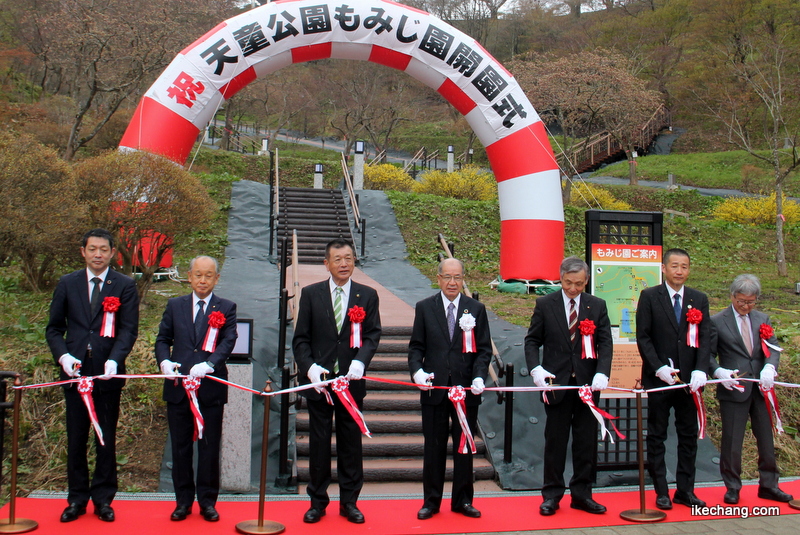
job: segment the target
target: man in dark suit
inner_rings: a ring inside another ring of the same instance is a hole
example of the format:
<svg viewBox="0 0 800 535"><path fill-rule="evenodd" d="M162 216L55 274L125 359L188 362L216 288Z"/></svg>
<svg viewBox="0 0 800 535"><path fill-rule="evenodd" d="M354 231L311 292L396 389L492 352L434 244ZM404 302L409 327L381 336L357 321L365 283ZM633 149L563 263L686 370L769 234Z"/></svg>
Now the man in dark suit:
<svg viewBox="0 0 800 535"><path fill-rule="evenodd" d="M324 263L331 276L327 280L307 286L302 290L293 341L293 351L302 385L323 381L323 375L346 376L350 383L350 392L361 411L366 390L365 382L362 378L378 346L381 330L378 294L374 289L350 280L356 264L354 250L350 243L340 238L327 243ZM320 521L330 501L327 490L331 480L331 445L332 423L336 419L337 470L340 493L340 515L355 523L364 523L364 516L356 505L363 483L363 469L361 432L357 423L335 394L331 392L333 405L328 404L324 391L326 386L302 391L307 400L310 424L309 439L310 481L306 489L312 504L302 520L308 524ZM360 347L352 347L351 333L360 327ZM364 316L359 326L354 326L351 316L357 317L362 309Z"/></svg>
<svg viewBox="0 0 800 535"><path fill-rule="evenodd" d="M613 354L613 343L605 300L583 292L588 281L589 268L586 263L577 257L568 257L561 263L560 276L562 290L537 299L525 343L526 361L536 386L546 387L548 378L555 379L557 384L574 386L591 385L595 404L599 401L600 391L608 386ZM554 515L565 492L564 474L568 442L572 431L572 457L573 475L570 480L571 507L595 514L605 513L607 508L592 499L592 486L596 478L597 444L598 422L588 406L581 399L577 389L542 392L546 413L543 485L540 515ZM593 326L593 355L584 354L582 335L580 329L582 322L588 330Z"/></svg>
<svg viewBox="0 0 800 535"><path fill-rule="evenodd" d="M706 506L694 493L695 465L698 433L697 412L691 395L705 385L707 377L705 372L709 366L712 327L709 318L709 308L707 296L703 292L684 286L690 271L690 255L683 249L669 249L663 255L661 268L665 283L641 291L636 314L637 344L642 360L642 384L645 389L674 385L678 380L689 385L691 392L684 388L648 393L648 419L647 442L648 467L657 495L656 504L658 508L667 510L672 508L666 476L665 449L670 410L674 409L675 425L678 441L675 502L689 506ZM697 347L690 347L687 337L690 330L696 331ZM697 316L696 310L700 312L700 321L691 329L688 319Z"/></svg>
<svg viewBox="0 0 800 535"><path fill-rule="evenodd" d="M104 229L93 229L83 236L81 251L87 267L63 276L54 291L46 333L48 344L55 360L62 367L61 380L82 376L106 376L125 373L125 360L137 338L139 300L134 280L108 268L116 253L112 235ZM93 383L92 398L105 445L96 440L96 461L94 474L90 486L87 456L87 445L91 424L87 410L74 383L64 387L66 408L68 451L67 465L68 477L68 506L61 515L61 522L70 522L85 514L88 501L92 499L95 514L103 521L112 522L115 518L111 503L117 491L116 434L121 391L125 380L116 378ZM113 314L104 310L117 300L119 307Z"/></svg>
<svg viewBox="0 0 800 535"><path fill-rule="evenodd" d="M431 389L431 386L461 386L467 389L465 400L466 414L470 430L474 433L477 428L477 414L492 352L490 331L485 306L481 303L462 294L464 269L460 260L450 258L440 262L437 276L440 292L417 303L408 357L409 370L414 381L426 391L420 393L424 441L423 482L424 501L417 518L424 520L439 512L445 479L448 435L452 437L454 462L451 510L476 519L482 515L472 504L474 494L472 453L459 452L462 432L455 409L446 389ZM474 339L474 348L465 347L465 331L471 328Z"/></svg>
<svg viewBox="0 0 800 535"><path fill-rule="evenodd" d="M740 478L743 441L748 418L757 443L758 455L759 483L758 498L788 503L793 497L778 487L779 472L774 451L772 423L761 390L750 381L741 381L740 390L734 388L736 373L753 378L759 377L763 389L768 390L773 388L779 362L780 353L777 347L777 340L771 327L769 316L755 309L761 288L759 279L755 275L745 274L736 277L730 287L731 306L711 317L714 328L712 332L712 363L711 370L716 378L723 380L718 386L717 391L722 421L722 434L720 452L720 472L727 489L723 501L728 504L737 504L742 483ZM761 326L768 326L770 336L764 341L769 353L765 354L761 341ZM713 358L715 354L719 356L719 366Z"/></svg>
<svg viewBox="0 0 800 535"><path fill-rule="evenodd" d="M203 422L202 437L197 436L198 466L195 485L193 470L193 456L195 433L195 419L191 407L191 402L181 381L174 379L164 380L163 398L167 403L167 412L172 451L172 477L177 505L170 518L174 521L182 521L190 514L196 493L201 515L207 521L214 522L220 519L215 507L220 488L220 451L224 406L227 401L227 385L205 378L209 374L227 380L226 362L234 347L237 337L236 304L212 293L220 277L216 259L206 256L198 256L191 261L188 274L192 294L170 299L163 315L155 345L155 356L163 375L187 375L202 380L196 393Z"/></svg>

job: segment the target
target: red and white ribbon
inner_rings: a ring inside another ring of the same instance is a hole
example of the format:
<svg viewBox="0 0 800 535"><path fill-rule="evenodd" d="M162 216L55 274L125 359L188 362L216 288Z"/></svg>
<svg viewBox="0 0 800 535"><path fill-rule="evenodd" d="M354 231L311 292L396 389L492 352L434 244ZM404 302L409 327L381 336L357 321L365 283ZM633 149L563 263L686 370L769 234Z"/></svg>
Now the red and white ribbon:
<svg viewBox="0 0 800 535"><path fill-rule="evenodd" d="M215 351L216 343L218 335L219 329L209 326L207 330L205 338L202 345L202 350L212 353Z"/></svg>
<svg viewBox="0 0 800 535"><path fill-rule="evenodd" d="M351 324L350 347L353 348L362 348L362 329L361 327L362 323L366 317L366 313L364 309L357 305L355 305L348 310L348 317Z"/></svg>
<svg viewBox="0 0 800 535"><path fill-rule="evenodd" d="M102 302L103 310L103 316L100 335L103 337L115 337L115 315L117 310L119 310L121 303L119 298L114 296L106 296Z"/></svg>
<svg viewBox="0 0 800 535"><path fill-rule="evenodd" d="M455 408L458 420L461 427L462 433L457 452L464 454L470 453L475 454L477 451L467 418L465 401L466 397L465 389L461 385L451 386L448 392L448 396Z"/></svg>
<svg viewBox="0 0 800 535"><path fill-rule="evenodd" d="M694 348L699 348L699 325L703 318L702 312L699 309L690 307L687 312L686 317L688 323L687 336L687 346Z"/></svg>
<svg viewBox="0 0 800 535"><path fill-rule="evenodd" d="M183 378L183 385L187 395L190 400L190 406L194 416L194 429L193 440L202 439L203 438L204 420L200 410L199 403L197 396L197 391L200 387L201 381L200 379L192 376L187 376Z"/></svg>
<svg viewBox="0 0 800 535"><path fill-rule="evenodd" d="M358 348L362 347L361 323L351 323L351 331L350 344L351 348Z"/></svg>
<svg viewBox="0 0 800 535"><path fill-rule="evenodd" d="M593 335L596 328L594 322L588 318L580 322L579 327L582 337L581 341L582 345L582 359L596 359L597 357L594 350L594 346Z"/></svg>
<svg viewBox="0 0 800 535"><path fill-rule="evenodd" d="M596 406L593 399L593 394L591 389L587 384L578 389L580 399L587 405L598 422L601 429L601 438L604 440L607 434L612 445L614 442L613 437L606 427L604 419L608 419L614 431L620 439L626 439L625 435L620 432L613 421L618 418L603 410Z"/></svg>
<svg viewBox="0 0 800 535"><path fill-rule="evenodd" d="M705 434L706 422L706 411L701 389L696 390L698 391L691 392L697 411L698 433L698 438L703 439Z"/></svg>
<svg viewBox="0 0 800 535"><path fill-rule="evenodd" d="M371 434L366 425L365 420L353 397L349 390L349 380L343 376L339 376L331 384L333 390L339 399L348 411L351 416L357 424L364 435L371 438Z"/></svg>
<svg viewBox="0 0 800 535"><path fill-rule="evenodd" d="M102 430L98 421L93 401L92 393L93 391L93 379L90 377L82 377L78 379L77 389L87 409L90 421L97 435L99 441L101 445L105 446Z"/></svg>
<svg viewBox="0 0 800 535"><path fill-rule="evenodd" d="M774 331L770 324L762 323L759 328L759 336L761 341L761 345L763 353L766 358L769 358L771 353L769 350L772 349L778 352L782 352L783 349L767 341L774 336Z"/></svg>
<svg viewBox="0 0 800 535"><path fill-rule="evenodd" d="M474 332L474 328L476 324L475 318L469 313L465 312L459 320L459 326L462 331L462 351L465 353L472 353L476 352L476 341Z"/></svg>
<svg viewBox="0 0 800 535"><path fill-rule="evenodd" d="M773 426L777 431L779 435L785 432L782 426L782 420L777 396L774 387L766 391L762 391L769 416Z"/></svg>

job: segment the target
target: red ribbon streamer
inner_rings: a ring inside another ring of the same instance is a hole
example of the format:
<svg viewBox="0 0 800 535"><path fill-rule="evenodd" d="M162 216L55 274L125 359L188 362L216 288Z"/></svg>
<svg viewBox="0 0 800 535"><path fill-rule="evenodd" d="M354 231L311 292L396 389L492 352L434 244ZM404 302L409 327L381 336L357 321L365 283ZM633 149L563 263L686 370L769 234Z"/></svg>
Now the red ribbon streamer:
<svg viewBox="0 0 800 535"><path fill-rule="evenodd" d="M200 379L192 376L183 377L183 385L187 395L190 400L190 406L194 416L194 426L193 441L203 438L204 420L200 411L199 402L197 395L197 391L199 388L201 383Z"/></svg>
<svg viewBox="0 0 800 535"><path fill-rule="evenodd" d="M362 433L366 436L371 438L371 434L367 427L363 416L349 390L349 380L344 376L340 376L331 383L332 388L335 393L359 427Z"/></svg>
<svg viewBox="0 0 800 535"><path fill-rule="evenodd" d="M476 353L476 341L474 331L473 329L461 331L463 335L462 340L463 353Z"/></svg>
<svg viewBox="0 0 800 535"><path fill-rule="evenodd" d="M774 387L766 391L762 391L770 418L772 426L777 430L778 434L782 434L784 430L782 426L782 419L777 396Z"/></svg>
<svg viewBox="0 0 800 535"><path fill-rule="evenodd" d="M703 318L702 312L696 308L691 308L687 311L686 318L688 323L687 338L687 346L694 348L699 348L699 329L698 327Z"/></svg>
<svg viewBox="0 0 800 535"><path fill-rule="evenodd" d="M701 388L696 391L691 393L696 407L697 413L698 429L699 427L698 438L703 440L705 433L706 421L706 417L705 406L703 398Z"/></svg>
<svg viewBox="0 0 800 535"><path fill-rule="evenodd" d="M448 396L454 405L460 426L462 430L462 434L458 448L458 452L464 454L470 453L475 454L477 451L473 437L467 420L465 403L466 393L464 387L457 385L449 388Z"/></svg>
<svg viewBox="0 0 800 535"><path fill-rule="evenodd" d="M601 429L601 437L604 439L607 433L612 444L614 443L613 437L608 431L603 420L604 418L608 420L614 431L620 439L626 439L625 435L620 432L613 421L618 418L603 410L596 406L594 402L592 392L589 386L584 385L578 389L580 398L590 409L600 425Z"/></svg>
<svg viewBox="0 0 800 535"><path fill-rule="evenodd" d="M97 418L92 396L93 386L93 379L90 377L81 377L78 381L78 390L84 403L87 408L89 417L92 425L97 435L99 441L101 445L105 446L102 430Z"/></svg>

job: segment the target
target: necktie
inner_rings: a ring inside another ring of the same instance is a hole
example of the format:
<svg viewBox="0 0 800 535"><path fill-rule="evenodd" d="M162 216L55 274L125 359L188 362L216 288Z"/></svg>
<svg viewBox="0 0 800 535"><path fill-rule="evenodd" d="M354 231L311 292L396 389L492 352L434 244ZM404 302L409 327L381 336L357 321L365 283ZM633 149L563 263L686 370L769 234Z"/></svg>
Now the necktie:
<svg viewBox="0 0 800 535"><path fill-rule="evenodd" d="M673 305L676 320L678 324L680 324L681 318L681 295L676 293L674 296L674 307Z"/></svg>
<svg viewBox="0 0 800 535"><path fill-rule="evenodd" d="M198 311L195 317L194 321L194 325L196 340L199 340L202 332L204 315L204 300L198 300Z"/></svg>
<svg viewBox="0 0 800 535"><path fill-rule="evenodd" d="M747 315L739 315L741 325L740 326L741 333L748 355L751 355L753 350L751 335L751 331Z"/></svg>
<svg viewBox="0 0 800 535"><path fill-rule="evenodd" d="M99 304L100 298L100 288L102 281L99 277L95 277L90 280L95 284L92 290L90 301L91 311L92 316L96 313Z"/></svg>
<svg viewBox="0 0 800 535"><path fill-rule="evenodd" d="M448 305L447 318L447 322L450 340L452 341L454 333L455 325L455 316L454 314L455 306L452 302Z"/></svg>
<svg viewBox="0 0 800 535"><path fill-rule="evenodd" d="M344 316L344 308L342 302L343 289L341 287L337 286L334 291L334 312L337 332L340 332L342 328Z"/></svg>
<svg viewBox="0 0 800 535"><path fill-rule="evenodd" d="M576 304L574 299L570 299L569 320L569 326L570 338L571 342L574 342L576 336L577 328L577 317Z"/></svg>

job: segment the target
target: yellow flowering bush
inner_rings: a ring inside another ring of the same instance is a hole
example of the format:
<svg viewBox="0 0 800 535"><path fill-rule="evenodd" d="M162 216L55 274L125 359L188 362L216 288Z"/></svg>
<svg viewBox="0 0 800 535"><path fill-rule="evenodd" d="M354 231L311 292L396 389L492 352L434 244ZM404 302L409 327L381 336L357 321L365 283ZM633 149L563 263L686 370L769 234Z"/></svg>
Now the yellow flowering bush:
<svg viewBox="0 0 800 535"><path fill-rule="evenodd" d="M721 220L753 225L776 224L776 194L772 193L769 197L746 197L728 198L717 206L713 212L714 217ZM800 222L800 204L786 199L784 194L783 199L783 214L788 224Z"/></svg>
<svg viewBox="0 0 800 535"><path fill-rule="evenodd" d="M460 170L449 173L443 170L427 171L422 177L421 181L416 183L413 192L429 194L459 199L478 200L490 200L497 197L497 186L494 176L489 172L477 166L467 165Z"/></svg>
<svg viewBox="0 0 800 535"><path fill-rule="evenodd" d="M414 186L415 182L411 176L398 167L390 164L378 164L364 166L364 188L374 190L392 190L406 192L411 192Z"/></svg>
<svg viewBox="0 0 800 535"><path fill-rule="evenodd" d="M603 210L616 210L629 211L633 209L631 205L624 201L618 200L607 190L599 186L580 181L573 183L570 192L570 205L582 207L589 205L595 208L599 205Z"/></svg>

